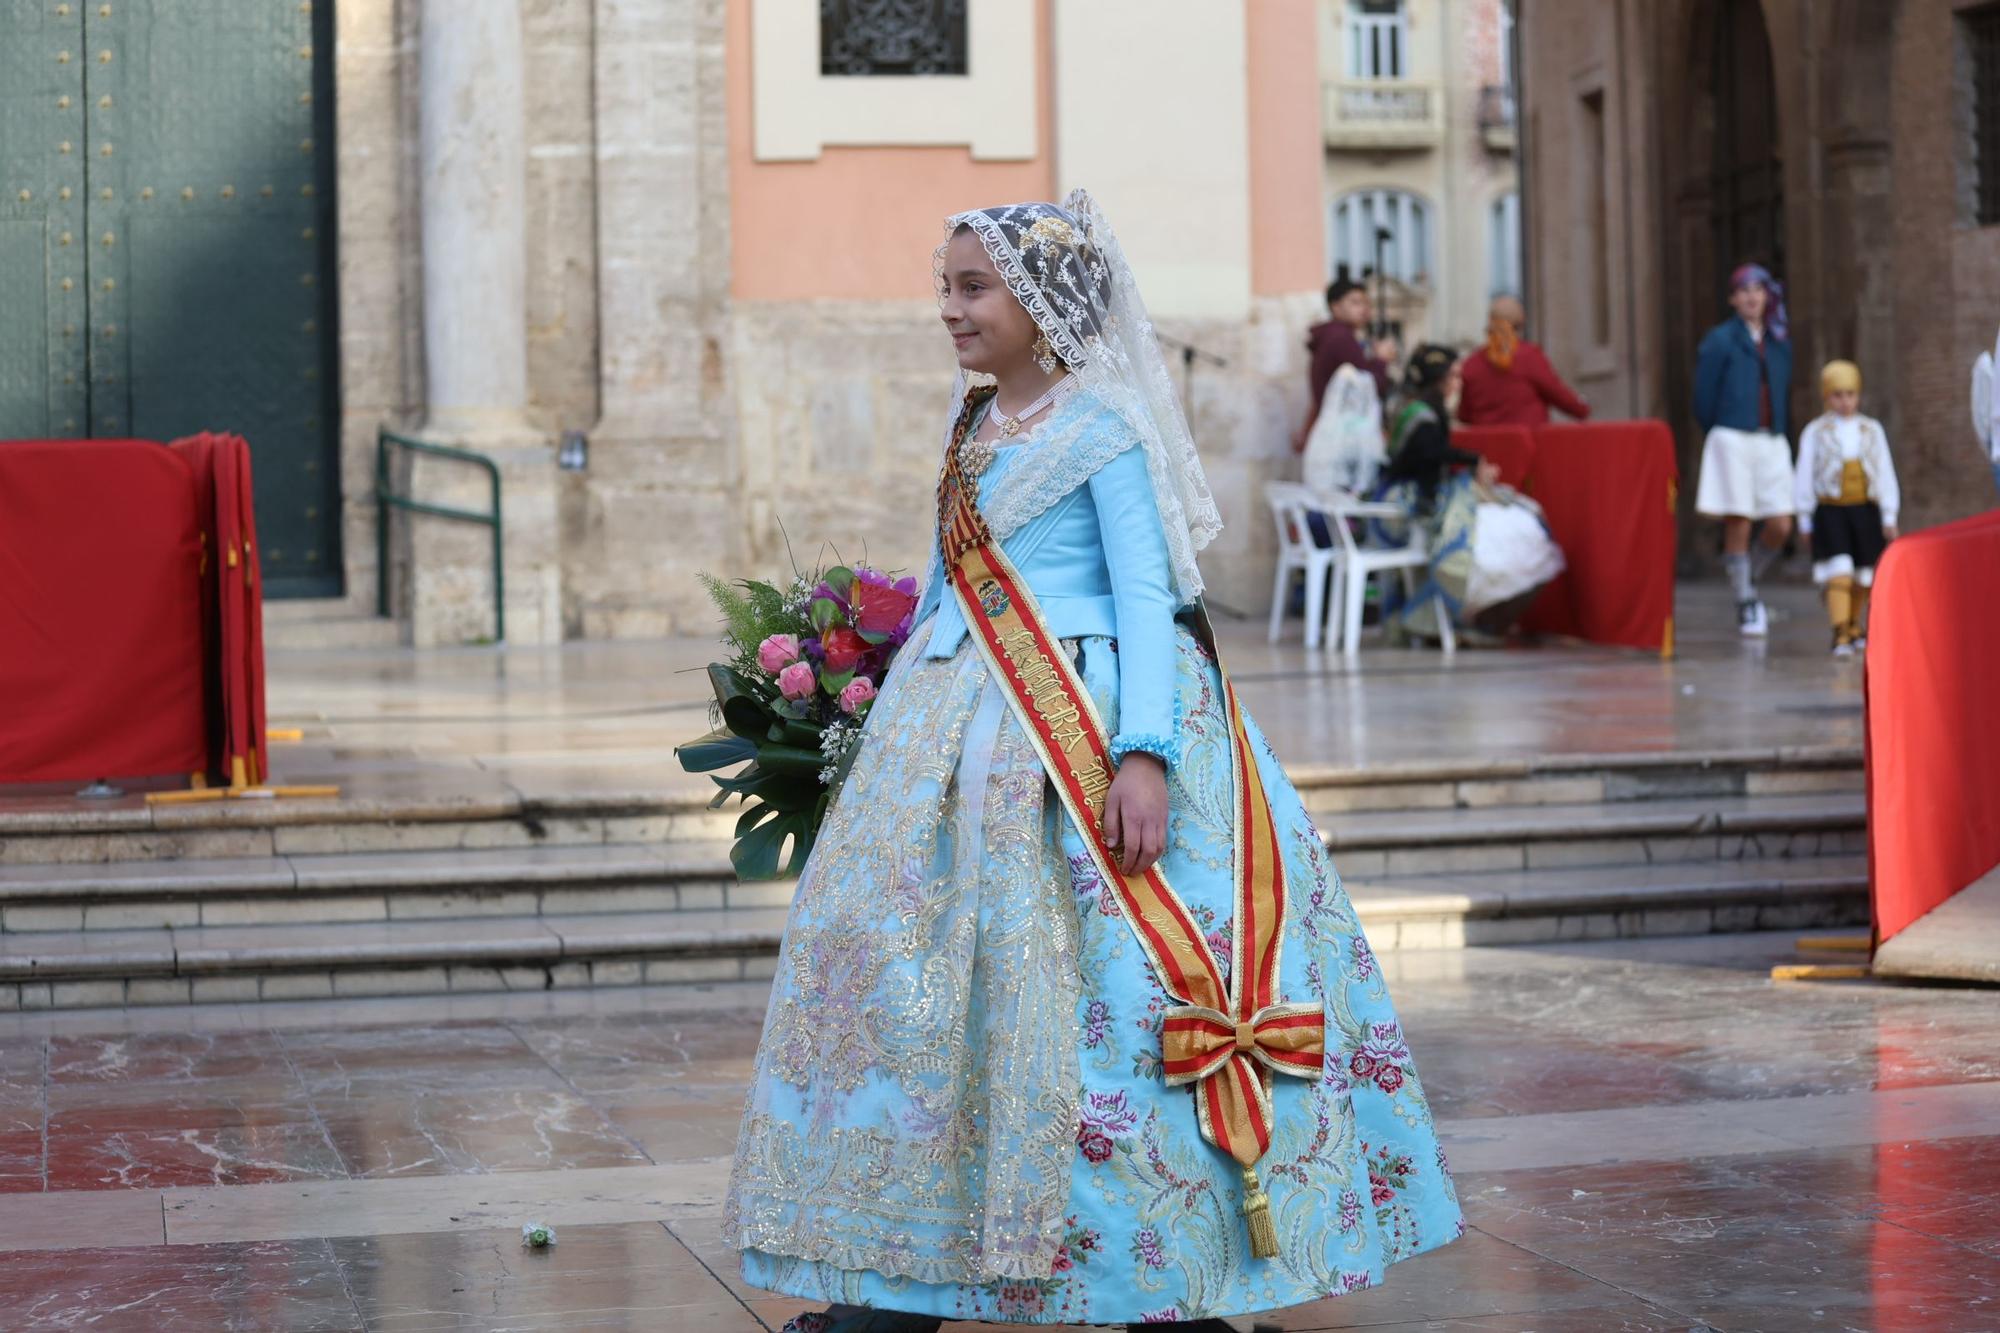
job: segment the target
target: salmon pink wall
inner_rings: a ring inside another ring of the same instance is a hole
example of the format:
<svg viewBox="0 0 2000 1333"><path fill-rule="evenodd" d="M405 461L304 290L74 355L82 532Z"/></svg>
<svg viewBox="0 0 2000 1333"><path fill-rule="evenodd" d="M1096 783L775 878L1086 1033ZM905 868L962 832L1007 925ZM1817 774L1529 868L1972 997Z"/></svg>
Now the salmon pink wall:
<svg viewBox="0 0 2000 1333"><path fill-rule="evenodd" d="M1319 290L1327 279L1321 193L1323 158L1317 0L1256 0L1246 7L1248 61L1252 287L1259 296Z"/></svg>
<svg viewBox="0 0 2000 1333"><path fill-rule="evenodd" d="M1052 196L1053 186L1049 60L1049 0L1037 0L1039 155L1031 161L974 161L967 147L827 147L816 162L758 162L754 156L750 0L729 0L726 37L733 296L743 300L899 300L931 295L930 255L941 238L941 219L965 208Z"/></svg>

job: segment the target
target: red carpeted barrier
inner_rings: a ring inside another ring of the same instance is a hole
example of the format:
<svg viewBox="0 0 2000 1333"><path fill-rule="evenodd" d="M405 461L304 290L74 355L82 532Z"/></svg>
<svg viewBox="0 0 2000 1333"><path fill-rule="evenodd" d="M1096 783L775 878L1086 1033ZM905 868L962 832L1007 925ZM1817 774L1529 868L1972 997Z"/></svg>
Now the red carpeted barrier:
<svg viewBox="0 0 2000 1333"><path fill-rule="evenodd" d="M209 694L209 731L212 753L220 755L218 780L234 788L262 784L269 776L262 637L262 588L256 546L249 448L242 437L204 433L171 442L168 448L188 462L195 477L206 551L215 557L205 562L204 635L213 669Z"/></svg>
<svg viewBox="0 0 2000 1333"><path fill-rule="evenodd" d="M156 443L132 440L0 442L0 782L62 782L204 772L209 769L205 730L200 531L193 475L185 462Z"/></svg>
<svg viewBox="0 0 2000 1333"><path fill-rule="evenodd" d="M1871 608L1865 671L1867 777L1873 918L1877 944L1887 940L2000 864L2000 696L1987 673L2000 657L2000 632L1988 610L2000 602L2000 513L1990 513L1902 537L1891 545L1878 568Z"/></svg>
<svg viewBox="0 0 2000 1333"><path fill-rule="evenodd" d="M1533 428L1533 464L1525 490L1542 506L1549 529L1566 556L1568 570L1541 593L1522 621L1527 630L1672 654L1677 469L1671 431L1660 421L1638 420L1555 424Z"/></svg>
<svg viewBox="0 0 2000 1333"><path fill-rule="evenodd" d="M204 436L168 448L149 440L0 442L0 784L169 776L241 787L265 776L260 582L256 570L248 446L238 437Z"/></svg>
<svg viewBox="0 0 2000 1333"><path fill-rule="evenodd" d="M1536 443L1529 427L1515 425L1465 426L1453 425L1450 435L1452 444L1477 453L1496 464L1503 484L1527 493L1537 455Z"/></svg>

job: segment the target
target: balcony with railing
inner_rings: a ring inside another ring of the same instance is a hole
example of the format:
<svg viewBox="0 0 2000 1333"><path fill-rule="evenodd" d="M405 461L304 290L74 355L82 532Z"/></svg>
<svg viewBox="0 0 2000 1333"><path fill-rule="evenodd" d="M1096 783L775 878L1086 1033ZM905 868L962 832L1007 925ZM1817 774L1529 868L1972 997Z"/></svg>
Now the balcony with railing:
<svg viewBox="0 0 2000 1333"><path fill-rule="evenodd" d="M1350 79L1329 81L1323 85L1323 120L1326 143L1330 148L1346 150L1423 150L1440 146L1444 136L1443 95L1439 85L1398 79Z"/></svg>
<svg viewBox="0 0 2000 1333"><path fill-rule="evenodd" d="M1516 100L1512 88L1498 85L1487 85L1481 89L1478 118L1483 141L1490 151L1512 154L1516 145Z"/></svg>

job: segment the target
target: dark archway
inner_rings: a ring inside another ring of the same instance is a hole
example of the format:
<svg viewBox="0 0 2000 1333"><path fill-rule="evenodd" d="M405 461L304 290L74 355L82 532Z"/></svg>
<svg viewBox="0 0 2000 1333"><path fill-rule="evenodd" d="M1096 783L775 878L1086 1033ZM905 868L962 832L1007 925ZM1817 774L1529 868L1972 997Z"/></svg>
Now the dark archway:
<svg viewBox="0 0 2000 1333"><path fill-rule="evenodd" d="M1780 275L1787 274L1780 125L1770 40L1759 0L1717 0L1709 33L1708 85L1714 109L1709 176L1708 212L1713 241L1712 291L1724 291L1729 271L1743 262L1761 262Z"/></svg>

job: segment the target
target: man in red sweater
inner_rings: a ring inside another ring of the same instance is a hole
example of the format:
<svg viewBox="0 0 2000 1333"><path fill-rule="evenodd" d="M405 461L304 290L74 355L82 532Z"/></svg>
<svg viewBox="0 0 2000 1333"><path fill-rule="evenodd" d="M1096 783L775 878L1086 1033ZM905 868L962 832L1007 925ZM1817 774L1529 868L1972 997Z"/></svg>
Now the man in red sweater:
<svg viewBox="0 0 2000 1333"><path fill-rule="evenodd" d="M1486 346L1468 356L1461 367L1463 385L1457 416L1462 425L1546 425L1551 406L1578 420L1589 417L1590 407L1556 375L1542 349L1521 337L1526 315L1518 299L1501 295L1490 306Z"/></svg>
<svg viewBox="0 0 2000 1333"><path fill-rule="evenodd" d="M1322 404L1329 383L1341 365L1351 365L1375 379L1378 396L1386 405L1390 389L1390 369L1399 353L1394 339L1384 338L1365 344L1362 338L1372 318L1372 307L1365 286L1348 276L1345 266L1325 291L1330 318L1308 330L1310 411L1293 439L1294 452L1301 451Z"/></svg>

